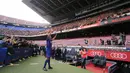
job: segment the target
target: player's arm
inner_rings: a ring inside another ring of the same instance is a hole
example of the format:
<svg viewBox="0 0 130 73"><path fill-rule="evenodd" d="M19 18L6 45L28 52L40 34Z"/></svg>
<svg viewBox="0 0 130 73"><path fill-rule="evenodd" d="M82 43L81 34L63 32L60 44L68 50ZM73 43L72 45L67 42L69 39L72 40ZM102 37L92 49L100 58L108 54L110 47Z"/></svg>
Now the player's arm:
<svg viewBox="0 0 130 73"><path fill-rule="evenodd" d="M55 34L55 36L51 39L54 40L57 36L57 34Z"/></svg>
<svg viewBox="0 0 130 73"><path fill-rule="evenodd" d="M45 34L49 36L52 32L49 31Z"/></svg>

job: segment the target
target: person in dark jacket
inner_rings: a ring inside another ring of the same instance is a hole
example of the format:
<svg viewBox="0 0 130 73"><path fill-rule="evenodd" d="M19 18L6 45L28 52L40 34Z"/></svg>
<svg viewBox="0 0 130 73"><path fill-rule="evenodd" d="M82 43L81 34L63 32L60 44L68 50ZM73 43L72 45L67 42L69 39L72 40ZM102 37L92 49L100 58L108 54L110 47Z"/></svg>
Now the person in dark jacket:
<svg viewBox="0 0 130 73"><path fill-rule="evenodd" d="M64 47L63 54L63 62L67 61L66 60L67 49L65 48Z"/></svg>
<svg viewBox="0 0 130 73"><path fill-rule="evenodd" d="M11 43L8 41L7 44L8 42L7 49L7 57L11 58L10 59L10 65L13 65L13 63L11 63L11 62L13 58L13 54L14 56L15 52L13 48Z"/></svg>

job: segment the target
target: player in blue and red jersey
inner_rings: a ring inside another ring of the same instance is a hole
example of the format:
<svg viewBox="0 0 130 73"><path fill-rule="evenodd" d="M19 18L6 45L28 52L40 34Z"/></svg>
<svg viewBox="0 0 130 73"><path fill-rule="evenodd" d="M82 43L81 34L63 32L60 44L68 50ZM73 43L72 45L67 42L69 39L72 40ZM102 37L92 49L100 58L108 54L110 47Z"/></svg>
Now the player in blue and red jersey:
<svg viewBox="0 0 130 73"><path fill-rule="evenodd" d="M47 71L46 66L47 62L48 64L48 69L53 69L50 65L50 60L52 47L52 40L54 40L56 38L57 34L52 38L51 36L52 30L48 32L50 33L47 34L46 45L46 58L43 69L45 71Z"/></svg>

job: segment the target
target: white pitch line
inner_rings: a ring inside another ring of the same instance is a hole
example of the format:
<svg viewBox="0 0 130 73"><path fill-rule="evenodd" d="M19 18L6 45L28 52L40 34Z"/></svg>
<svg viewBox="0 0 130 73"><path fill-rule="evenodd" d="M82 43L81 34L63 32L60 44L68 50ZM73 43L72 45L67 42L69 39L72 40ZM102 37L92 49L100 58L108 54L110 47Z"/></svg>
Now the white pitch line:
<svg viewBox="0 0 130 73"><path fill-rule="evenodd" d="M38 65L40 63L30 63L30 65Z"/></svg>

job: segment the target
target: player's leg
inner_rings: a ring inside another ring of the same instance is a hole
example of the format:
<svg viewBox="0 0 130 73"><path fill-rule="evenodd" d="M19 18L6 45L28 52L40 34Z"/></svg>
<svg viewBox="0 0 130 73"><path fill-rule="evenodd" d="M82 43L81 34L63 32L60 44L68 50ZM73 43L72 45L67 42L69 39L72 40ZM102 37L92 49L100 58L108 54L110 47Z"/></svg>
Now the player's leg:
<svg viewBox="0 0 130 73"><path fill-rule="evenodd" d="M50 56L48 59L48 69L53 69L50 64Z"/></svg>
<svg viewBox="0 0 130 73"><path fill-rule="evenodd" d="M84 67L82 68L86 69L86 58L84 58L84 64L83 62Z"/></svg>
<svg viewBox="0 0 130 73"><path fill-rule="evenodd" d="M49 59L47 58L44 63L43 71L44 70L45 72L46 70L47 72L46 65L49 61Z"/></svg>
<svg viewBox="0 0 130 73"><path fill-rule="evenodd" d="M81 62L81 68L83 68L83 63L84 59L82 57Z"/></svg>

